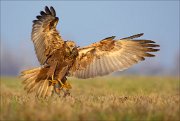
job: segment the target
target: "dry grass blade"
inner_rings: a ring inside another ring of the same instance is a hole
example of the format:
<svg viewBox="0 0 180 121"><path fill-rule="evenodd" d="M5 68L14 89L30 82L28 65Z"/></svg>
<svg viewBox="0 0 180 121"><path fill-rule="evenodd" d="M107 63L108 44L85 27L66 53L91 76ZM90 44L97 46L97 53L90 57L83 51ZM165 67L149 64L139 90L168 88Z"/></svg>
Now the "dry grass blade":
<svg viewBox="0 0 180 121"><path fill-rule="evenodd" d="M153 121L151 120L160 121L180 121L179 115L180 111L179 107L180 103L179 86L179 79L170 77L155 77L149 76L145 77L131 76L121 76L119 77L105 77L85 80L72 79L74 78L69 79L73 87L71 91L71 96L66 96L64 99L62 94L59 98L59 96L55 95L45 99L39 98L35 98L33 94L28 95L23 91L23 87L20 81L16 78L1 78L1 103L0 120L36 120L40 121L49 120L77 120L75 121L94 120L112 121L115 120L134 120ZM47 95L51 95L53 86L49 86ZM45 82L38 82L38 86L45 84ZM46 91L44 91L40 95L44 95ZM41 86L40 92L42 88Z"/></svg>

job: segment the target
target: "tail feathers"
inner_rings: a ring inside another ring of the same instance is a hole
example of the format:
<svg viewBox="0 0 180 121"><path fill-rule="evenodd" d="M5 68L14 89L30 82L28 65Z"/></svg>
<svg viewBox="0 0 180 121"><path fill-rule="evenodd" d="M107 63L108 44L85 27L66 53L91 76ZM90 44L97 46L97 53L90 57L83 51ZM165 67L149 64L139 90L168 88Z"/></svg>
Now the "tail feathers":
<svg viewBox="0 0 180 121"><path fill-rule="evenodd" d="M49 83L49 80L47 79L47 75L46 75L48 71L48 68L44 68L38 67L40 68L35 68L28 70L22 71L20 77L21 78L23 79L22 83L24 84L24 90L26 90L28 94L29 93L36 92L36 95L39 97L45 98L46 97L51 96L53 89L53 85L52 87Z"/></svg>
<svg viewBox="0 0 180 121"><path fill-rule="evenodd" d="M53 89L53 85L49 85L49 80L44 80L40 82L39 87L36 93L37 98L38 97L42 97L43 98L51 96L52 92L54 88Z"/></svg>
<svg viewBox="0 0 180 121"><path fill-rule="evenodd" d="M38 68L28 69L30 70L25 70L21 72L22 75L29 74L31 74L35 72L38 72L43 68L39 67Z"/></svg>

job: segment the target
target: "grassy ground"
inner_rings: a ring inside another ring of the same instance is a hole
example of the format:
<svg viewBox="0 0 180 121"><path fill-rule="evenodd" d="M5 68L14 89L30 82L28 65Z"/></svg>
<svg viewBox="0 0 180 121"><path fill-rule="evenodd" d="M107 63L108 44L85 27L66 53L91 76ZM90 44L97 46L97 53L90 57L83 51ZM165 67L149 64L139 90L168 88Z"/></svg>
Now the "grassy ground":
<svg viewBox="0 0 180 121"><path fill-rule="evenodd" d="M176 121L180 120L179 116L180 112L180 93L179 82L178 78L164 77L147 77L125 76L120 77L107 77L84 80L69 78L69 82L72 84L73 88L71 91L71 96L65 98L61 97L54 96L48 100L39 100L35 98L33 94L27 95L24 91L21 82L18 78L12 77L1 77L1 95L0 120L121 120L125 121L138 120L145 121L143 120L156 121L162 120L167 121Z"/></svg>

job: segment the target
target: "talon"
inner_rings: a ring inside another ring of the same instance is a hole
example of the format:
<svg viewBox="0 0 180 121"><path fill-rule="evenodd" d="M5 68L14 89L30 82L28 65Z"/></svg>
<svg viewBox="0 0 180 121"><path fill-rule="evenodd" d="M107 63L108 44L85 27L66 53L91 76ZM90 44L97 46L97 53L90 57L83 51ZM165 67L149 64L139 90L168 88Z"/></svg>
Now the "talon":
<svg viewBox="0 0 180 121"><path fill-rule="evenodd" d="M60 81L61 87L60 89L64 88L68 89L72 89L72 85L71 87L70 82L69 84L66 80L65 84L62 83L62 81Z"/></svg>
<svg viewBox="0 0 180 121"><path fill-rule="evenodd" d="M48 80L53 84L55 84L59 81L56 80Z"/></svg>
<svg viewBox="0 0 180 121"><path fill-rule="evenodd" d="M68 89L72 89L72 87L70 83L66 81L65 83L65 87Z"/></svg>
<svg viewBox="0 0 180 121"><path fill-rule="evenodd" d="M51 85L54 85L58 83L58 81L56 80L54 80L54 75L52 75L51 80L48 81L51 82Z"/></svg>
<svg viewBox="0 0 180 121"><path fill-rule="evenodd" d="M64 85L66 84L63 84L61 80L59 81L61 85L60 89L61 89L67 86Z"/></svg>

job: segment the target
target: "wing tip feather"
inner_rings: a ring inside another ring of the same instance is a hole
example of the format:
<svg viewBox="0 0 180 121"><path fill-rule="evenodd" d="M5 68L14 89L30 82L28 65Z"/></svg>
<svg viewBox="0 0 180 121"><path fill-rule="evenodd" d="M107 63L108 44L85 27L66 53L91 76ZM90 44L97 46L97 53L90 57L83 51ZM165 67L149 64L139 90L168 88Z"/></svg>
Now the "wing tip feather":
<svg viewBox="0 0 180 121"><path fill-rule="evenodd" d="M50 10L53 16L56 16L56 12L54 8L55 7L50 6Z"/></svg>

